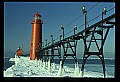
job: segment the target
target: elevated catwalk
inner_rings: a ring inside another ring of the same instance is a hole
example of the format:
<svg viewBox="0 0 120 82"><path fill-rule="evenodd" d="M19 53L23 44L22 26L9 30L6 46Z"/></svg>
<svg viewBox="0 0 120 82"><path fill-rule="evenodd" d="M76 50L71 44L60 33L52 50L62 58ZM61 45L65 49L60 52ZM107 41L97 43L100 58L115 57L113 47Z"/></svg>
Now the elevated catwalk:
<svg viewBox="0 0 120 82"><path fill-rule="evenodd" d="M81 74L83 77L84 73L84 66L86 61L89 56L94 55L98 56L100 59L102 63L104 76L105 77L106 75L105 70L106 72L105 65L105 64L103 52L103 47L105 43L106 39L110 29L114 27L115 25L115 21L110 22L112 21L111 20L115 18L115 14L113 14L108 17L104 19L103 20L103 16L102 15L102 20L101 20L98 22L88 27L86 27L86 21L85 24L85 29L84 29L81 31L77 33L75 33L75 32L77 28L77 27L74 28L74 32L73 35L66 38L64 38L64 30L63 26L60 27L63 29L63 34L61 35L60 36L60 40L56 42L53 41L53 38L52 41L52 42L49 46L49 42L48 44L46 39L46 46L42 47L42 49L40 49L37 53L37 55L38 59L42 59L44 61L48 61L49 57L51 60L51 62L54 62L54 58L55 56L59 57L60 61L62 61L62 68L64 63L64 62L66 58L66 57L70 56L74 58L76 64L78 63L76 55L76 51L77 43L79 40L82 40L84 44L84 52L81 71L82 72ZM96 50L98 51L92 51L90 50L91 44L92 43L94 43L95 44L97 49ZM100 38L96 38L95 35L96 34L101 37ZM61 49L63 49L64 54L61 54ZM59 52L57 53L59 54L54 54L55 51ZM68 53L68 50L71 50L71 53ZM99 40L102 43L98 44ZM103 36L103 32L104 30L104 34Z"/></svg>

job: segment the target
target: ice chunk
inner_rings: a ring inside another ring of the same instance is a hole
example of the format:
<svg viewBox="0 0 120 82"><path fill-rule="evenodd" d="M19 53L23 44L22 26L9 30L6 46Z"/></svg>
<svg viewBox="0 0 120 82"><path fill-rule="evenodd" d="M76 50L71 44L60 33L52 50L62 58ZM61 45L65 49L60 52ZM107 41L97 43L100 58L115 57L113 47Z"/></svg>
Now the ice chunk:
<svg viewBox="0 0 120 82"><path fill-rule="evenodd" d="M79 70L78 61L77 64L75 62L75 67L74 76L79 76Z"/></svg>
<svg viewBox="0 0 120 82"><path fill-rule="evenodd" d="M52 72L50 59L49 57L48 64L48 72Z"/></svg>

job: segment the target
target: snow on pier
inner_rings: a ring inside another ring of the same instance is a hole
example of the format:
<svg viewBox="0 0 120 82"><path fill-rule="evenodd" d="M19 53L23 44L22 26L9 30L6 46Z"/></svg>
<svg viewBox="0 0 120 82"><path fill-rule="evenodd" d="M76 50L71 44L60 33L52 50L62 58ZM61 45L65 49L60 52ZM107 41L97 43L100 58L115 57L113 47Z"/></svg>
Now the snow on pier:
<svg viewBox="0 0 120 82"><path fill-rule="evenodd" d="M43 60L43 62L40 60L30 60L30 58L28 57L22 57L18 58L14 57L16 58L12 58L8 61L15 61L15 65L13 65L10 67L5 71L4 72L4 77L76 77L81 78L81 76L82 78L80 68L77 63L76 65L75 63L75 68L71 68L67 66L64 65L62 69L61 67L62 66L58 64L52 63L49 62L51 61L45 62ZM94 78L104 78L104 77L103 73L94 72L90 71L84 70L84 76L82 77ZM113 78L113 76L108 76L110 75L106 76L109 78ZM61 64L61 62L59 63Z"/></svg>

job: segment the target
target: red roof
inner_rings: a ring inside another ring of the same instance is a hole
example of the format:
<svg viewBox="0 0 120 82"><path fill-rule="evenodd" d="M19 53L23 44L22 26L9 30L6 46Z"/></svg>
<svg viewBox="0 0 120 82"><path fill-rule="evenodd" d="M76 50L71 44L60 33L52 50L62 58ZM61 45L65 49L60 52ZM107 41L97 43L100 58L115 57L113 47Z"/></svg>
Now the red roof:
<svg viewBox="0 0 120 82"><path fill-rule="evenodd" d="M16 52L17 57L18 56L23 54L23 50L22 49L18 49Z"/></svg>
<svg viewBox="0 0 120 82"><path fill-rule="evenodd" d="M37 15L35 16L40 16L40 17L42 16L38 14L38 12L36 12L36 14L33 16Z"/></svg>

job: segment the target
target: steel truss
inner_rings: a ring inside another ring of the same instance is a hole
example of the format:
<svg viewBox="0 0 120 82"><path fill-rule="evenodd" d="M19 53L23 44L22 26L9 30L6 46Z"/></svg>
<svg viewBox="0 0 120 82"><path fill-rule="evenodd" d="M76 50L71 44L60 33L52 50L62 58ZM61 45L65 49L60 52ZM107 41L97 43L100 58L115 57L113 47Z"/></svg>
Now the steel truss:
<svg viewBox="0 0 120 82"><path fill-rule="evenodd" d="M102 63L103 69L104 77L106 76L105 71L106 71L105 66L104 56L103 53L103 49L107 36L111 27L112 29L115 24L115 22L111 22L109 21L113 19L114 17L115 19L115 14L113 14L108 17L98 22L83 30L75 34L75 30L74 28L74 33L73 35L66 38L62 40L61 39L62 36L64 37L64 35L61 35L60 36L60 41L56 42L52 42L52 44L51 45L47 45L48 44L46 40L46 46L47 47L45 47L40 50L39 49L38 55L39 59L41 59L45 61L48 61L50 55L51 59L51 62L54 62L54 57L57 56L58 56L60 61L62 61L62 68L64 63L64 62L67 57L70 56L74 58L76 64L78 61L76 55L76 53L77 41L81 39L83 40L85 48L84 49L84 53L83 58L81 72L82 70L82 77L84 74L84 66L86 61L89 56L94 55L98 56L100 59ZM92 51L90 50L92 42L93 43L97 46L96 47L97 51ZM61 54L61 46L63 49L64 54ZM95 35L101 36L99 37L101 38L96 38L96 36ZM68 53L68 49L71 50L71 53ZM53 53L56 51L58 51L58 54ZM104 31L104 37L103 34L103 29ZM100 41L100 44L97 43ZM63 55L63 58L60 57ZM48 52L51 51L51 53Z"/></svg>

